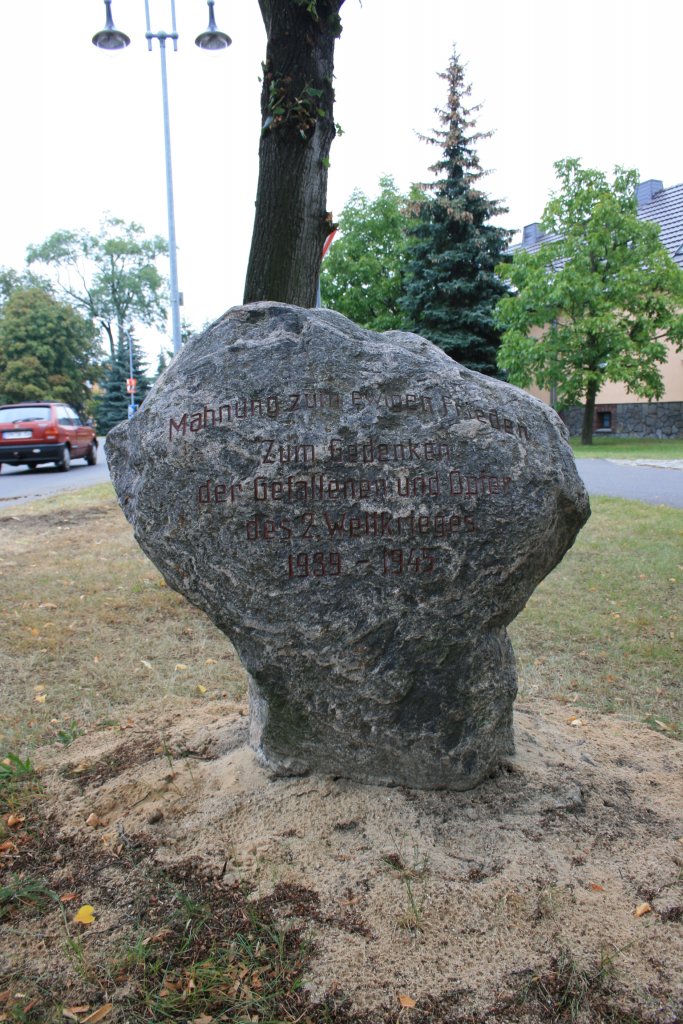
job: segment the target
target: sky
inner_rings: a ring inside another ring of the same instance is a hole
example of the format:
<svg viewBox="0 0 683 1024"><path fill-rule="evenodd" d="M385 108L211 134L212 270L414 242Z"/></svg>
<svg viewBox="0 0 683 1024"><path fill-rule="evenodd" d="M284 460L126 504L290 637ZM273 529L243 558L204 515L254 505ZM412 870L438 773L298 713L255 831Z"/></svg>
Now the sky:
<svg viewBox="0 0 683 1024"><path fill-rule="evenodd" d="M539 218L555 182L553 162L570 156L610 174L616 164L638 169L641 179L660 178L666 187L683 182L679 111L683 94L683 5L677 0L572 0L418 0L346 0L341 10L343 31L335 52L335 117L345 133L332 144L327 206L337 217L354 187L374 196L381 175L392 175L401 191L431 177L428 169L439 152L418 138L439 126L436 110L446 103L445 83L439 78L455 47L466 69L471 104L482 104L476 128L493 135L478 144L487 192L510 209L497 223L516 231ZM144 0L112 0L114 23L132 38L126 50L107 52L92 46L91 36L105 25L103 0L0 0L0 85L3 147L0 162L0 265L22 270L27 248L59 229L96 229L105 213L142 224L149 235L168 236L159 45L147 52ZM167 55L179 286L185 300L180 314L197 330L241 301L251 236L258 169L260 74L266 40L257 0L216 0L216 22L234 40L227 50L207 53L194 46L194 37L208 25L208 9L204 0L176 0L178 50ZM149 0L152 31L171 31L170 0ZM153 362L161 346L170 347L170 325L166 334L147 332L140 336Z"/></svg>

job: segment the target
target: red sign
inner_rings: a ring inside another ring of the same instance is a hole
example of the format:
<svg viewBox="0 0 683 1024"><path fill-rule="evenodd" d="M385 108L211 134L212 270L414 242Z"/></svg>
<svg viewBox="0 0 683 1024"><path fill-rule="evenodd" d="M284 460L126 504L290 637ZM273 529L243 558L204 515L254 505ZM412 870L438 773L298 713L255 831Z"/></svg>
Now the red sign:
<svg viewBox="0 0 683 1024"><path fill-rule="evenodd" d="M336 234L337 229L335 227L327 236L324 243L322 255L324 258Z"/></svg>
<svg viewBox="0 0 683 1024"><path fill-rule="evenodd" d="M135 391L137 382L135 378L128 378L126 382L126 390L128 394L133 394Z"/></svg>

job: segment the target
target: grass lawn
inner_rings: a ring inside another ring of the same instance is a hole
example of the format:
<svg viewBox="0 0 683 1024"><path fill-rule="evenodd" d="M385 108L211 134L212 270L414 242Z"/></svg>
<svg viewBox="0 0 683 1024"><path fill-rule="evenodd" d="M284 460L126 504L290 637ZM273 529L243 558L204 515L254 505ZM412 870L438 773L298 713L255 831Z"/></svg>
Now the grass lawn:
<svg viewBox="0 0 683 1024"><path fill-rule="evenodd" d="M0 511L0 576L5 599L0 606L0 662L3 666L3 699L0 708L0 751L25 750L49 741L67 742L72 734L125 721L127 715L141 708L172 699L200 699L219 692L240 697L245 691L246 675L228 641L207 617L167 587L157 570L140 551L116 502L111 485L107 484Z"/></svg>
<svg viewBox="0 0 683 1024"><path fill-rule="evenodd" d="M624 714L678 738L683 738L683 599L683 517L678 509L612 498L592 498L592 516L563 561L538 587L525 609L509 629L517 656L521 692L574 700L602 712Z"/></svg>
<svg viewBox="0 0 683 1024"><path fill-rule="evenodd" d="M576 457L583 458L648 459L669 460L683 460L683 439L629 438L624 438L601 435L594 435L592 445L586 447L580 443L580 438L574 436L570 442Z"/></svg>

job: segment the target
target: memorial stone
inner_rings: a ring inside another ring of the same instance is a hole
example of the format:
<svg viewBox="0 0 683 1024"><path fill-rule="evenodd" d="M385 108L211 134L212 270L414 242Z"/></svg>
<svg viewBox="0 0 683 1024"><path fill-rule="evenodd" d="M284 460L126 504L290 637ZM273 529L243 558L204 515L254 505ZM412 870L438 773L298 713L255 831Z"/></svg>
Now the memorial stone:
<svg viewBox="0 0 683 1024"><path fill-rule="evenodd" d="M573 542L590 511L562 422L547 405L505 383L468 371L427 340L404 332L370 333L333 311L258 303L232 309L188 343L153 388L137 415L108 434L106 449L117 496L141 546L171 586L200 608L228 635L249 673L250 741L263 764L278 774L324 773L374 784L399 784L419 788L469 789L494 771L513 748L512 711L516 688L514 656L505 628Z"/></svg>

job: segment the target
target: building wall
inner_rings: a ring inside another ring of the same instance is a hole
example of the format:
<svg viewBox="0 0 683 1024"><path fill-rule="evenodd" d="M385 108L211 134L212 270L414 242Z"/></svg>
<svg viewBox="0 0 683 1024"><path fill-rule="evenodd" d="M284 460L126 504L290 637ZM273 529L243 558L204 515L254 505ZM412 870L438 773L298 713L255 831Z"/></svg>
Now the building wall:
<svg viewBox="0 0 683 1024"><path fill-rule="evenodd" d="M596 398L594 430L599 433L612 434L616 436L674 438L683 437L683 351L677 352L672 343L668 343L668 360L660 366L664 388L662 399L656 402L628 393L624 384L609 382L601 389ZM572 436L580 434L583 411L581 406L560 413ZM528 389L532 395L549 404L553 404L550 393L535 386ZM605 413L610 413L611 428L603 426Z"/></svg>
<svg viewBox="0 0 683 1024"><path fill-rule="evenodd" d="M672 343L667 343L668 351L667 362L659 364L664 386L664 393L660 401L667 402L683 402L683 351L677 353ZM600 403L643 403L647 404L648 400L640 398L627 392L624 384L609 383L599 391L596 401Z"/></svg>
<svg viewBox="0 0 683 1024"><path fill-rule="evenodd" d="M652 402L602 403L596 406L595 433L626 437L683 438L683 401L680 402ZM568 428L570 435L577 436L581 434L583 411L581 406L561 411L560 415ZM603 427L605 414L609 415L610 429Z"/></svg>

